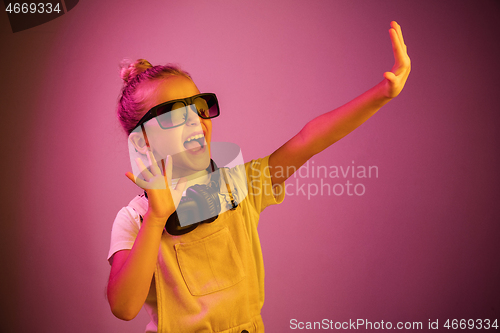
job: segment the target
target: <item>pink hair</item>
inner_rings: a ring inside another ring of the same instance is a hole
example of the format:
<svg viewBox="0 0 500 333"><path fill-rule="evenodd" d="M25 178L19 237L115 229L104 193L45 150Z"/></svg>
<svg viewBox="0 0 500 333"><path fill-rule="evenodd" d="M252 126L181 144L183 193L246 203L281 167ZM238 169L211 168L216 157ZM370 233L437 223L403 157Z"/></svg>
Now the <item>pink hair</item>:
<svg viewBox="0 0 500 333"><path fill-rule="evenodd" d="M192 80L191 76L177 66L172 64L153 66L146 60L139 59L132 63L126 62L122 62L120 75L124 82L118 102L117 109L118 118L123 128L127 134L130 134L147 110L144 110L144 98L141 99L138 90L142 82L173 76L183 76Z"/></svg>

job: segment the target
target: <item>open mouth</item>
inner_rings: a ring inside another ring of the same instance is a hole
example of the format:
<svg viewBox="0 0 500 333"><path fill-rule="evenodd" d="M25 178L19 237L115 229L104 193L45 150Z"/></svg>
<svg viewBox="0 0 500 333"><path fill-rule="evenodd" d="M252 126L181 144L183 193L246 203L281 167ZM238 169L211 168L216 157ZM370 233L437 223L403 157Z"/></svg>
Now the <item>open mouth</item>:
<svg viewBox="0 0 500 333"><path fill-rule="evenodd" d="M194 152L198 151L204 148L205 144L205 138L203 134L203 133L195 135L194 135L187 138L183 145L187 149Z"/></svg>

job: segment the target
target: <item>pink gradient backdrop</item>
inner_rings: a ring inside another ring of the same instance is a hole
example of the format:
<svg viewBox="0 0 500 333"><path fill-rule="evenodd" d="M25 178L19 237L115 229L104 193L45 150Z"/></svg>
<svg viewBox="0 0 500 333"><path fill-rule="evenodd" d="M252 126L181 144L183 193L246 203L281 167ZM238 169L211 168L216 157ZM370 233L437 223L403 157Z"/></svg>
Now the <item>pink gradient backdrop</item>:
<svg viewBox="0 0 500 333"><path fill-rule="evenodd" d="M1 309L0 332L142 332L148 319L144 311L130 323L113 318L104 296L109 268L106 258L113 216L139 191L123 175L130 169L125 138L113 113L121 84L117 65L123 57L145 58L155 64L175 62L191 73L201 91L218 93L223 115L214 121L213 141L230 141L240 144L245 160L268 155L299 131L307 121L346 102L377 83L394 62L387 30L392 19L402 25L414 69L403 93L358 130L312 159L317 166L377 165L380 177L367 180L353 179L366 185L364 196L288 196L282 205L269 208L261 215L260 231L266 269L266 302L262 311L267 332L288 332L290 318L302 321L365 319L373 321L423 321L452 318L500 318L500 252L498 151L500 118L498 114L499 4L495 1L239 1L146 1L81 1L71 12L47 24L13 35L5 13L0 14L3 160L2 164ZM319 183L320 179L301 179L305 184ZM326 179L331 185L346 180Z"/></svg>

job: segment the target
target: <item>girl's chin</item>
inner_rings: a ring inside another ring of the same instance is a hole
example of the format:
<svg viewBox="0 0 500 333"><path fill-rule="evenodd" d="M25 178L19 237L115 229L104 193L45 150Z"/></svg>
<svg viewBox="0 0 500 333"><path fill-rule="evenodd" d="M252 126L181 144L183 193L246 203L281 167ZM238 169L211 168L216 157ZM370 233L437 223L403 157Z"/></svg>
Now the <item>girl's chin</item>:
<svg viewBox="0 0 500 333"><path fill-rule="evenodd" d="M176 164L174 158L174 173L178 173L182 177L188 176L201 171L205 170L209 167L210 163L210 156L208 153L208 149L205 148L205 152L198 154L191 154L186 151L185 154L181 154L180 158ZM178 172L175 172L177 168Z"/></svg>

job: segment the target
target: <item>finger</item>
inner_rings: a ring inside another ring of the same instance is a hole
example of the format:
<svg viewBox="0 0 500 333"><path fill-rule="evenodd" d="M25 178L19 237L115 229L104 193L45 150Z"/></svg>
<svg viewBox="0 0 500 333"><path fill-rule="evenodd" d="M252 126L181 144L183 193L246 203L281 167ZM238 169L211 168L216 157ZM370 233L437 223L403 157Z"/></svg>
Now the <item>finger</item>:
<svg viewBox="0 0 500 333"><path fill-rule="evenodd" d="M151 166L151 171L152 175L158 175L160 174L160 170L159 168L153 152L149 150L148 149L147 154L148 160Z"/></svg>
<svg viewBox="0 0 500 333"><path fill-rule="evenodd" d="M396 79L396 75L392 72L385 72L384 74L384 78L390 81L390 82L394 82Z"/></svg>
<svg viewBox="0 0 500 333"><path fill-rule="evenodd" d="M136 183L136 177L130 172L126 172L126 174L125 174L127 178L129 178L132 182Z"/></svg>
<svg viewBox="0 0 500 333"><path fill-rule="evenodd" d="M397 30L393 28L392 27L389 31L390 36L393 47L394 52L396 53L396 51L401 50L402 50L402 43L400 38L399 38Z"/></svg>
<svg viewBox="0 0 500 333"><path fill-rule="evenodd" d="M163 175L164 173L165 182L168 187L170 187L172 178L172 159L171 155L167 155L166 159L162 161Z"/></svg>
<svg viewBox="0 0 500 333"><path fill-rule="evenodd" d="M397 38L397 33L394 28L391 28L387 31L389 31L389 33L393 50L393 52L396 56L397 48L400 42L398 36Z"/></svg>
<svg viewBox="0 0 500 333"><path fill-rule="evenodd" d="M177 208L184 192L186 190L187 184L187 178L183 177L178 180L178 181L175 187L176 188L171 191L173 201L176 208Z"/></svg>
<svg viewBox="0 0 500 333"><path fill-rule="evenodd" d="M165 171L164 169L165 175L170 180L172 177L172 157L171 155L167 155L166 160Z"/></svg>
<svg viewBox="0 0 500 333"><path fill-rule="evenodd" d="M142 158L136 158L136 163L139 168L140 172L140 173L146 181L147 181L153 177L153 176L151 173L144 164L141 159Z"/></svg>
<svg viewBox="0 0 500 333"><path fill-rule="evenodd" d="M175 190L181 193L183 193L185 191L187 184L187 178L183 177L179 179L176 185Z"/></svg>
<svg viewBox="0 0 500 333"><path fill-rule="evenodd" d="M140 187L144 189L146 188L147 183L145 182L141 179L134 176L131 172L128 172L125 174L127 178L131 180L135 184Z"/></svg>
<svg viewBox="0 0 500 333"><path fill-rule="evenodd" d="M404 46L406 46L404 40L402 31L401 27L396 21L392 21L391 23L391 27L395 29L397 33L401 43Z"/></svg>
<svg viewBox="0 0 500 333"><path fill-rule="evenodd" d="M389 31L391 39L393 51L394 55L395 63L393 70L398 70L405 62L405 57L406 53L403 49L401 45L401 43L397 35L397 33L395 29L391 28ZM394 74L398 74L400 73L396 73Z"/></svg>

